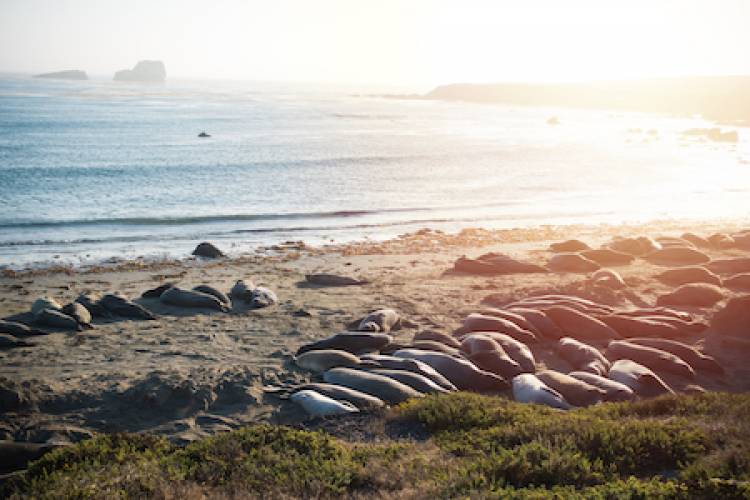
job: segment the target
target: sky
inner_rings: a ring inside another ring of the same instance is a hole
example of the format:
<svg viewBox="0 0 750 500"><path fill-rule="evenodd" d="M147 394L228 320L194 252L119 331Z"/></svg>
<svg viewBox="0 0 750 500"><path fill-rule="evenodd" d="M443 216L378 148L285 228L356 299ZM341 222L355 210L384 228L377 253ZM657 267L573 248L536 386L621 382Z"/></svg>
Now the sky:
<svg viewBox="0 0 750 500"><path fill-rule="evenodd" d="M156 0L0 0L0 72L36 73L66 69L83 69L93 76L109 77L117 70L131 67L140 59L163 59L169 77L242 80L433 85L455 82L556 82L625 79L667 76L750 74L750 1L736 0L623 1L543 0L514 1L488 0Z"/></svg>

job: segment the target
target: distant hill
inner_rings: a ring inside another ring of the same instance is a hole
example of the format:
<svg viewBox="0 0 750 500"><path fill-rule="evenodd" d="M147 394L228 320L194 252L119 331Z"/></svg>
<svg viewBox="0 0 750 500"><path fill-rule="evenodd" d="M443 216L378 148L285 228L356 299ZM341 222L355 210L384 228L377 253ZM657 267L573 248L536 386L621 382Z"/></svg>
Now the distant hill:
<svg viewBox="0 0 750 500"><path fill-rule="evenodd" d="M144 60L138 62L132 70L125 70L117 71L114 76L114 81L129 81L152 82L164 82L166 77L165 64L161 61Z"/></svg>
<svg viewBox="0 0 750 500"><path fill-rule="evenodd" d="M682 115L700 115L707 119L740 125L750 125L750 76L728 76L724 77L695 77L588 83L558 84L516 84L512 83L482 84L460 83L440 86L423 96L424 99L451 100L537 106L555 106L585 108L597 108L627 111L668 113Z"/></svg>
<svg viewBox="0 0 750 500"><path fill-rule="evenodd" d="M88 77L85 71L79 70L65 70L63 71L53 72L34 75L35 78L64 79L69 80L88 80Z"/></svg>

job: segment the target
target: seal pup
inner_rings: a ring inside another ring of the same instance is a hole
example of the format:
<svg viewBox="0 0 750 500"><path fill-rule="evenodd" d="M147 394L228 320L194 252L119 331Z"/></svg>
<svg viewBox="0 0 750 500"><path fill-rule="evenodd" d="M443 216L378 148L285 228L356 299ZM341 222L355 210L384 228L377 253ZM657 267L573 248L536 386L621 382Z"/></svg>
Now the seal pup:
<svg viewBox="0 0 750 500"><path fill-rule="evenodd" d="M21 323L9 321L0 320L0 333L7 334L17 337L27 337L47 334L47 332L33 328Z"/></svg>
<svg viewBox="0 0 750 500"><path fill-rule="evenodd" d="M35 300L32 304L31 309L31 313L35 316L43 310L48 309L58 311L62 311L62 306L58 302L51 298L47 297L42 297Z"/></svg>
<svg viewBox="0 0 750 500"><path fill-rule="evenodd" d="M215 288L208 285L203 284L197 286L193 288L193 291L204 293L213 296L219 300L223 305L229 306L231 301L227 295Z"/></svg>
<svg viewBox="0 0 750 500"><path fill-rule="evenodd" d="M298 404L310 415L314 417L319 417L348 414L359 412L358 408L348 401L340 401L319 393L313 390L305 389L294 393L289 397L292 401Z"/></svg>
<svg viewBox="0 0 750 500"><path fill-rule="evenodd" d="M396 370L403 370L418 374L428 378L440 386L450 391L455 391L459 389L431 366L421 361L414 359L402 358L388 355L378 354L366 354L359 357L364 361L371 361L377 363L381 368Z"/></svg>
<svg viewBox="0 0 750 500"><path fill-rule="evenodd" d="M659 338L629 338L628 342L661 350L672 354L680 358L693 368L719 374L723 374L724 370L714 358L704 354L694 347L678 341Z"/></svg>
<svg viewBox="0 0 750 500"><path fill-rule="evenodd" d="M672 373L691 379L695 378L695 372L691 366L687 364L684 360L675 355L665 351L655 348L624 341L613 341L609 343L607 350L607 357L612 360L629 359L658 372L665 371Z"/></svg>
<svg viewBox="0 0 750 500"><path fill-rule="evenodd" d="M566 401L575 406L582 407L600 403L604 398L607 392L586 382L554 370L543 370L535 374L544 384L560 393Z"/></svg>
<svg viewBox="0 0 750 500"><path fill-rule="evenodd" d="M460 390L481 391L502 391L508 388L508 384L505 379L495 374L479 369L475 364L468 360L451 356L440 352L423 351L414 349L401 349L392 354L397 357L419 360L431 366Z"/></svg>
<svg viewBox="0 0 750 500"><path fill-rule="evenodd" d="M512 378L512 392L514 400L523 403L533 403L545 405L555 408L565 410L573 408L560 393L549 387L533 374L525 373Z"/></svg>
<svg viewBox="0 0 750 500"><path fill-rule="evenodd" d="M176 287L172 287L161 294L160 301L164 304L180 307L189 308L204 308L225 312L229 309L220 301L215 296L200 292L191 290L187 290Z"/></svg>
<svg viewBox="0 0 750 500"><path fill-rule="evenodd" d="M668 385L650 369L632 360L622 359L615 362L610 369L608 376L610 379L623 384L630 388L638 395L644 397L654 397L665 394L674 394L672 388Z"/></svg>
<svg viewBox="0 0 750 500"><path fill-rule="evenodd" d="M365 331L387 333L394 329L398 328L400 322L400 318L398 314L395 310L386 308L373 311L366 315L360 322L357 328L358 331Z"/></svg>
<svg viewBox="0 0 750 500"><path fill-rule="evenodd" d="M61 312L68 315L78 322L78 324L87 329L92 329L95 327L91 324L92 318L91 313L81 304L77 302L74 302L67 304L63 307Z"/></svg>
<svg viewBox="0 0 750 500"><path fill-rule="evenodd" d="M358 354L370 351L376 351L388 345L394 339L389 335L380 333L358 332L347 332L338 334L301 346L297 351L297 356L309 351L324 349L340 349L354 354Z"/></svg>
<svg viewBox="0 0 750 500"><path fill-rule="evenodd" d="M631 388L625 385L605 377L585 371L576 371L568 373L568 375L591 385L597 387L605 392L604 401L630 401L634 399L635 394Z"/></svg>
<svg viewBox="0 0 750 500"><path fill-rule="evenodd" d="M265 287L259 287L261 286L253 288L249 293L249 297L247 301L252 308L261 308L268 307L278 302L278 297L273 291Z"/></svg>
<svg viewBox="0 0 750 500"><path fill-rule="evenodd" d="M304 369L312 371L316 373L322 373L334 367L356 367L361 363L360 359L355 355L344 350L328 349L309 351L298 356L294 360L297 366Z"/></svg>
<svg viewBox="0 0 750 500"><path fill-rule="evenodd" d="M255 288L255 284L251 282L246 284L243 280L237 280L231 289L229 293L230 297L241 300L245 300L249 291Z"/></svg>
<svg viewBox="0 0 750 500"><path fill-rule="evenodd" d="M388 377L407 385L420 392L425 394L446 393L451 392L437 384L428 378L416 373L404 370L397 370L377 368L367 368L367 371Z"/></svg>
<svg viewBox="0 0 750 500"><path fill-rule="evenodd" d="M587 367L587 371L594 371L599 374L606 374L610 367L610 363L604 355L599 350L594 347L569 337L563 337L558 341L557 350L561 358L568 362L575 369L579 369L583 367Z"/></svg>
<svg viewBox="0 0 750 500"><path fill-rule="evenodd" d="M309 389L333 399L342 401L348 401L361 410L367 410L384 407L386 402L372 395L343 386L324 383L308 383L297 387L293 390L296 391Z"/></svg>
<svg viewBox="0 0 750 500"><path fill-rule="evenodd" d="M83 327L72 317L58 310L52 309L42 309L36 313L34 321L37 324L54 328L67 329L82 331Z"/></svg>
<svg viewBox="0 0 750 500"><path fill-rule="evenodd" d="M425 396L424 394L403 383L385 376L349 368L332 368L324 373L323 377L325 382L333 384L345 386L375 396L389 404L398 404L412 398Z"/></svg>
<svg viewBox="0 0 750 500"><path fill-rule="evenodd" d="M142 306L131 301L119 293L105 294L97 303L110 312L116 315L126 318L148 320L155 320L156 316L147 309Z"/></svg>
<svg viewBox="0 0 750 500"><path fill-rule="evenodd" d="M320 286L328 286L332 287L364 285L371 283L365 280L358 280L350 277L324 273L305 274L305 278L307 282Z"/></svg>

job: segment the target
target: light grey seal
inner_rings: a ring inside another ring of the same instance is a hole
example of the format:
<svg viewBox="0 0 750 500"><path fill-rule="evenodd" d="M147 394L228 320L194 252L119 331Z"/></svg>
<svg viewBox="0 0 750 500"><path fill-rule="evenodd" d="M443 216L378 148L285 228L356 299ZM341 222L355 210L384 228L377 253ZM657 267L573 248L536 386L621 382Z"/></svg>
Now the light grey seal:
<svg viewBox="0 0 750 500"><path fill-rule="evenodd" d="M127 318L147 320L153 320L157 317L144 307L131 301L122 295L116 294L105 294L97 303L110 312L119 316Z"/></svg>
<svg viewBox="0 0 750 500"><path fill-rule="evenodd" d="M99 298L89 294L81 294L74 301L84 306L94 318L111 318L113 314L99 303Z"/></svg>
<svg viewBox="0 0 750 500"><path fill-rule="evenodd" d="M304 345L299 348L296 354L298 356L308 351L324 349L340 349L355 354L379 350L389 344L393 340L391 336L380 333L358 332L347 332L338 334L310 343Z"/></svg>
<svg viewBox="0 0 750 500"><path fill-rule="evenodd" d="M457 387L453 384L431 366L421 361L414 359L401 358L393 356L380 354L364 354L360 359L374 362L379 364L382 368L396 370L403 370L418 374L428 378L440 386L450 391L456 391Z"/></svg>
<svg viewBox="0 0 750 500"><path fill-rule="evenodd" d="M249 292L249 297L247 301L252 308L262 308L270 306L278 302L278 297L273 291L265 287L256 287Z"/></svg>
<svg viewBox="0 0 750 500"><path fill-rule="evenodd" d="M173 306L191 308L204 308L225 312L229 309L214 296L204 293L196 291L182 289L177 287L171 287L160 295L160 301L165 304Z"/></svg>
<svg viewBox="0 0 750 500"><path fill-rule="evenodd" d="M356 406L347 401L339 401L309 389L304 389L291 394L290 399L301 406L310 415L314 417L320 417L355 413L359 411Z"/></svg>
<svg viewBox="0 0 750 500"><path fill-rule="evenodd" d="M318 373L322 373L334 367L355 367L361 363L360 359L355 355L347 351L334 349L322 349L309 351L300 355L295 358L295 363L301 368L309 370Z"/></svg>
<svg viewBox="0 0 750 500"><path fill-rule="evenodd" d="M62 307L58 302L51 298L47 297L41 297L34 301L31 307L31 313L35 316L40 312L46 309L61 311Z"/></svg>
<svg viewBox="0 0 750 500"><path fill-rule="evenodd" d="M606 395L606 391L571 376L552 370L544 370L536 373L537 378L549 387L557 391L563 396L566 401L575 406L581 407L596 404L602 401Z"/></svg>
<svg viewBox="0 0 750 500"><path fill-rule="evenodd" d="M81 304L77 302L72 302L64 306L61 311L74 319L83 327L87 329L91 329L95 328L91 325L92 317L89 311Z"/></svg>
<svg viewBox="0 0 750 500"><path fill-rule="evenodd" d="M308 383L298 387L294 390L304 390L309 389L329 397L336 400L341 400L350 402L361 410L366 410L384 407L386 403L379 398L348 387L338 385L322 383Z"/></svg>
<svg viewBox="0 0 750 500"><path fill-rule="evenodd" d="M610 379L623 384L630 388L638 395L644 397L654 397L665 394L674 394L672 388L668 385L650 369L632 360L623 359L615 362L610 369L608 376Z"/></svg>
<svg viewBox="0 0 750 500"><path fill-rule="evenodd" d="M237 280L231 289L229 295L233 298L238 299L245 300L249 291L255 288L255 284L251 282L246 283L242 280Z"/></svg>
<svg viewBox="0 0 750 500"><path fill-rule="evenodd" d="M512 378L512 391L514 400L523 403L532 403L544 405L559 409L566 410L573 408L559 392L549 387L533 374L525 373Z"/></svg>
<svg viewBox="0 0 750 500"><path fill-rule="evenodd" d="M630 401L634 399L635 395L632 389L625 385L605 377L595 374L583 371L576 371L568 373L568 375L605 391L604 401Z"/></svg>
<svg viewBox="0 0 750 500"><path fill-rule="evenodd" d="M219 300L223 305L230 306L230 300L228 296L222 292L215 288L208 285L203 284L195 287L192 289L195 291L207 294L213 296Z"/></svg>
<svg viewBox="0 0 750 500"><path fill-rule="evenodd" d="M367 331L387 333L394 329L398 328L400 320L398 313L392 309L379 309L368 314L361 320L357 330L360 331Z"/></svg>
<svg viewBox="0 0 750 500"><path fill-rule="evenodd" d="M389 404L398 404L415 397L422 397L424 394L401 382L385 376L349 368L334 368L325 372L323 376L325 382L333 384L342 385L375 396Z"/></svg>
<svg viewBox="0 0 750 500"><path fill-rule="evenodd" d="M475 364L468 360L455 357L439 352L424 351L413 349L402 349L395 352L393 356L421 361L431 366L460 390L466 390L482 392L501 391L508 389L508 382L498 375L479 369Z"/></svg>

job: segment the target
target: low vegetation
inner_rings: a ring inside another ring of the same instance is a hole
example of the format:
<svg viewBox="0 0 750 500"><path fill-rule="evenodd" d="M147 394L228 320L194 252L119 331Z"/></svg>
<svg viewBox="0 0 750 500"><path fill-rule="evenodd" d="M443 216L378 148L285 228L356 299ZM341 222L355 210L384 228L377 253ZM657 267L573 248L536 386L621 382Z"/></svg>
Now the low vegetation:
<svg viewBox="0 0 750 500"><path fill-rule="evenodd" d="M409 401L386 415L374 415L381 425L365 421L361 425L384 430L363 442L351 442L323 431L259 425L212 437L179 448L161 438L147 435L103 435L71 447L57 449L31 465L25 473L7 482L0 496L102 498L155 496L168 498L231 497L333 497L337 496L413 498L436 497L564 498L750 498L750 395L714 394L668 397L635 403L608 404L567 412L466 393Z"/></svg>

